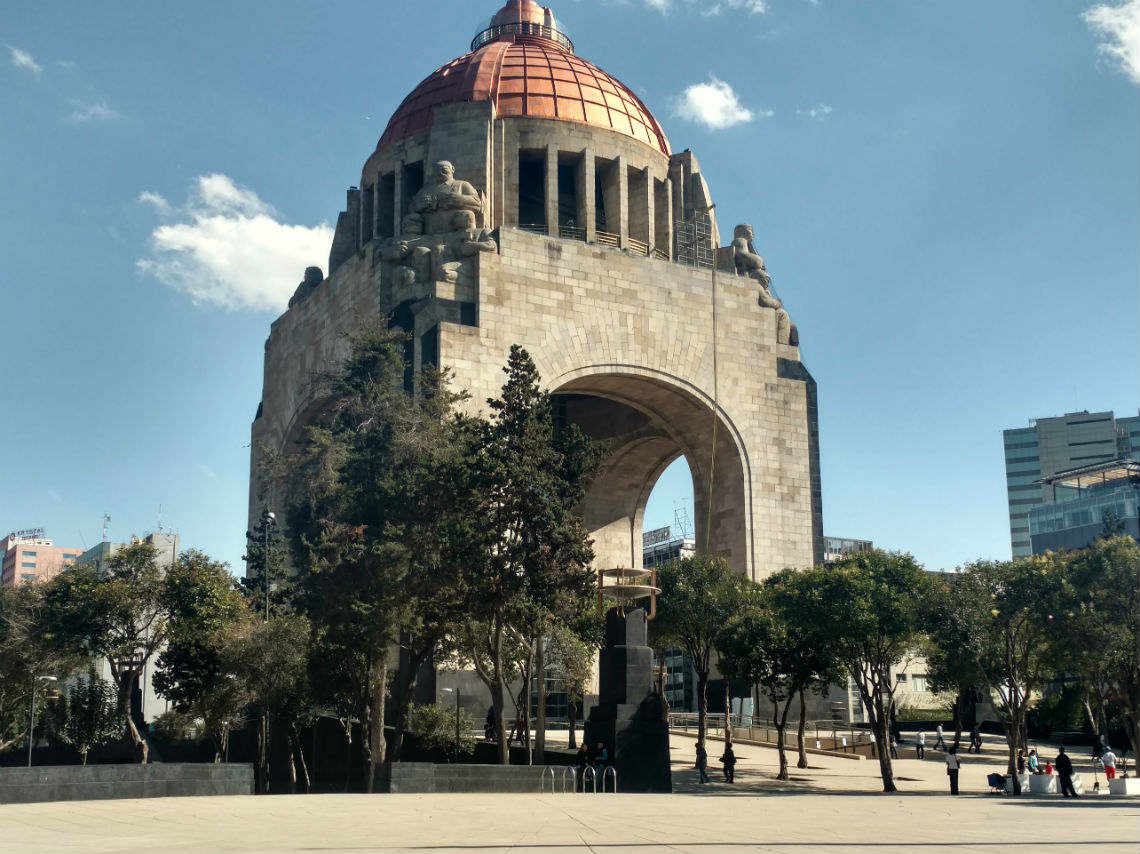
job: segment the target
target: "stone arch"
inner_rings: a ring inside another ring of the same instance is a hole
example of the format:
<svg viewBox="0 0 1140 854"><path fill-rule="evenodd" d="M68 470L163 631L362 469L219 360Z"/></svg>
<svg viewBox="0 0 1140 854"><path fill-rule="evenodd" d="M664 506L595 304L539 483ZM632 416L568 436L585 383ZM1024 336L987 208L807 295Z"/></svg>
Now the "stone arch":
<svg viewBox="0 0 1140 854"><path fill-rule="evenodd" d="M713 459L714 406L711 397L696 386L667 373L630 365L604 364L576 368L552 377L551 387L564 417L582 427L587 433L610 444L610 453L584 501L583 516L594 539L597 566L641 566L641 530L645 507L653 487L665 468L683 453L693 477L697 550L724 556L733 569L751 578L754 574L751 493L751 476L746 448L739 430L721 407L717 409L715 467Z"/></svg>

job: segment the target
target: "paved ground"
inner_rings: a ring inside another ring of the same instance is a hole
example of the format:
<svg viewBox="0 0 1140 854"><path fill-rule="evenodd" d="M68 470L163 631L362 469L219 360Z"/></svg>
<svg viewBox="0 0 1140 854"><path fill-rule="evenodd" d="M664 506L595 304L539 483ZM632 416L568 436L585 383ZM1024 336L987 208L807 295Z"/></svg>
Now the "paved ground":
<svg viewBox="0 0 1140 854"><path fill-rule="evenodd" d="M812 769L795 770L788 784L774 780L777 759L773 750L739 745L738 785L698 784L689 764L693 740L678 736L674 742L675 795L340 795L163 799L0 806L0 851L167 851L533 851L568 852L605 851L859 852L863 851L1136 852L1140 846L1140 803L1093 795L1074 802L1056 798L1005 798L984 794L985 774L998 765L996 755L973 758L963 771L963 795L953 799L944 794L946 779L941 762L904 760L896 764L902 795L881 795L876 763L811 756Z"/></svg>

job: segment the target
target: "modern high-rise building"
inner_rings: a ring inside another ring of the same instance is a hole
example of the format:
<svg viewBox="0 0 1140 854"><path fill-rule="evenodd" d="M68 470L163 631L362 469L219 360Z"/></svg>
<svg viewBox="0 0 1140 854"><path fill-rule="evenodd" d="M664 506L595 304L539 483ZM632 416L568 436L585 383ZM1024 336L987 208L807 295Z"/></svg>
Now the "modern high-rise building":
<svg viewBox="0 0 1140 854"><path fill-rule="evenodd" d="M873 541L838 537L824 536L824 563L831 563L843 557L864 552L868 552L874 549Z"/></svg>
<svg viewBox="0 0 1140 854"><path fill-rule="evenodd" d="M77 559L81 553L80 548L55 546L53 540L44 536L44 530L36 529L12 532L0 540L0 560L2 564L0 575L0 585L11 586L48 581Z"/></svg>
<svg viewBox="0 0 1140 854"><path fill-rule="evenodd" d="M1084 411L1056 417L1034 419L1029 427L1004 430L1003 435L1012 554L1014 558L1032 555L1029 516L1030 509L1052 501L1052 489L1043 481L1061 472L1118 459L1140 459L1140 417L1115 418L1113 411L1091 413Z"/></svg>

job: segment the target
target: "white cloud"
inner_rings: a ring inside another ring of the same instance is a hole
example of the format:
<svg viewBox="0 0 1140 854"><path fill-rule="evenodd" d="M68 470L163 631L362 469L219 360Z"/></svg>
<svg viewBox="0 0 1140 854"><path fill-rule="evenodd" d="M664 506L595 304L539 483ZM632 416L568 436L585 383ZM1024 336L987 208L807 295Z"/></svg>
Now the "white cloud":
<svg viewBox="0 0 1140 854"><path fill-rule="evenodd" d="M16 67L29 71L37 77L41 75L43 70L41 66L37 63L30 53L20 48L14 46L8 45L11 64Z"/></svg>
<svg viewBox="0 0 1140 854"><path fill-rule="evenodd" d="M714 130L724 129L737 124L751 121L754 117L767 118L772 116L773 112L769 110L753 111L741 104L737 95L729 84L711 75L708 82L690 85L675 100L675 115Z"/></svg>
<svg viewBox="0 0 1140 854"><path fill-rule="evenodd" d="M172 210L170 203L161 195L152 191L143 191L138 196L136 201L142 204L147 204L153 207L159 216L166 216L170 214Z"/></svg>
<svg viewBox="0 0 1140 854"><path fill-rule="evenodd" d="M145 191L137 199L174 221L159 225L152 233L149 254L135 263L139 271L187 294L196 302L212 303L226 308L277 311L283 310L307 267L324 261L330 248L334 230L324 223L313 227L283 223L279 214L250 189L239 186L224 174L199 176L187 204L175 209L159 194Z"/></svg>
<svg viewBox="0 0 1140 854"><path fill-rule="evenodd" d="M796 115L806 116L819 121L825 121L833 112L833 108L829 105L822 103L816 106L806 109L796 109Z"/></svg>
<svg viewBox="0 0 1140 854"><path fill-rule="evenodd" d="M1091 7L1084 12L1083 17L1089 26L1106 40L1098 45L1098 50L1110 58L1112 64L1140 85L1140 0L1117 0L1117 2L1104 3Z"/></svg>
<svg viewBox="0 0 1140 854"><path fill-rule="evenodd" d="M78 101L73 101L73 111L65 117L64 121L73 124L83 124L95 121L111 121L121 119L122 115L116 110L110 107L103 101L86 104Z"/></svg>

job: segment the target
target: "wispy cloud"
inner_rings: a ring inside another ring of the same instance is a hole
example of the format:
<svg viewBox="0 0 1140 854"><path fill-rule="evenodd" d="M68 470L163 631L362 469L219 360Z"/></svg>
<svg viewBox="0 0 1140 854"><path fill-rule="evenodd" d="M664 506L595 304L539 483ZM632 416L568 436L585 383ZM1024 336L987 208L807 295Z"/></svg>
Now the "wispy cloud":
<svg viewBox="0 0 1140 854"><path fill-rule="evenodd" d="M1098 45L1099 52L1106 57L1115 68L1131 78L1133 82L1140 84L1140 0L1118 0L1114 2L1098 4L1086 10L1083 15L1084 20L1095 32L1106 39Z"/></svg>
<svg viewBox="0 0 1140 854"><path fill-rule="evenodd" d="M818 121L823 121L830 117L833 112L833 108L827 104L821 103L816 106L805 109L796 109L796 115L805 116Z"/></svg>
<svg viewBox="0 0 1140 854"><path fill-rule="evenodd" d="M18 47L8 45L10 56L11 65L28 71L38 77L42 74L43 68L38 64L30 53Z"/></svg>
<svg viewBox="0 0 1140 854"><path fill-rule="evenodd" d="M186 204L176 208L159 194L145 190L137 200L152 207L160 217L171 220L153 229L149 254L135 263L140 272L189 295L194 300L230 308L269 311L282 311L307 266L321 263L328 253L334 231L326 223L311 227L284 223L281 216L252 190L240 186L223 173L199 176Z"/></svg>
<svg viewBox="0 0 1140 854"><path fill-rule="evenodd" d="M112 108L104 101L88 103L72 100L73 111L64 117L64 121L73 124L85 124L93 122L114 121L123 118L122 114Z"/></svg>
<svg viewBox="0 0 1140 854"><path fill-rule="evenodd" d="M53 502L57 504L63 504L64 500L62 496L55 490L50 488L46 490L46 493Z"/></svg>
<svg viewBox="0 0 1140 854"><path fill-rule="evenodd" d="M214 470L208 466L200 462L196 462L195 466L201 474L211 480L218 480L218 475Z"/></svg>
<svg viewBox="0 0 1140 854"><path fill-rule="evenodd" d="M712 17L726 12L741 11L751 15L766 14L769 10L768 0L718 0L712 4L699 0L640 0L644 5L651 10L666 14L676 10L681 10L685 9L697 11L704 17Z"/></svg>
<svg viewBox="0 0 1140 854"><path fill-rule="evenodd" d="M728 83L710 75L709 81L691 85L674 99L675 114L682 118L704 126L712 130L719 130L750 121L755 117L768 118L774 114L771 110L754 111L744 106L735 92Z"/></svg>

